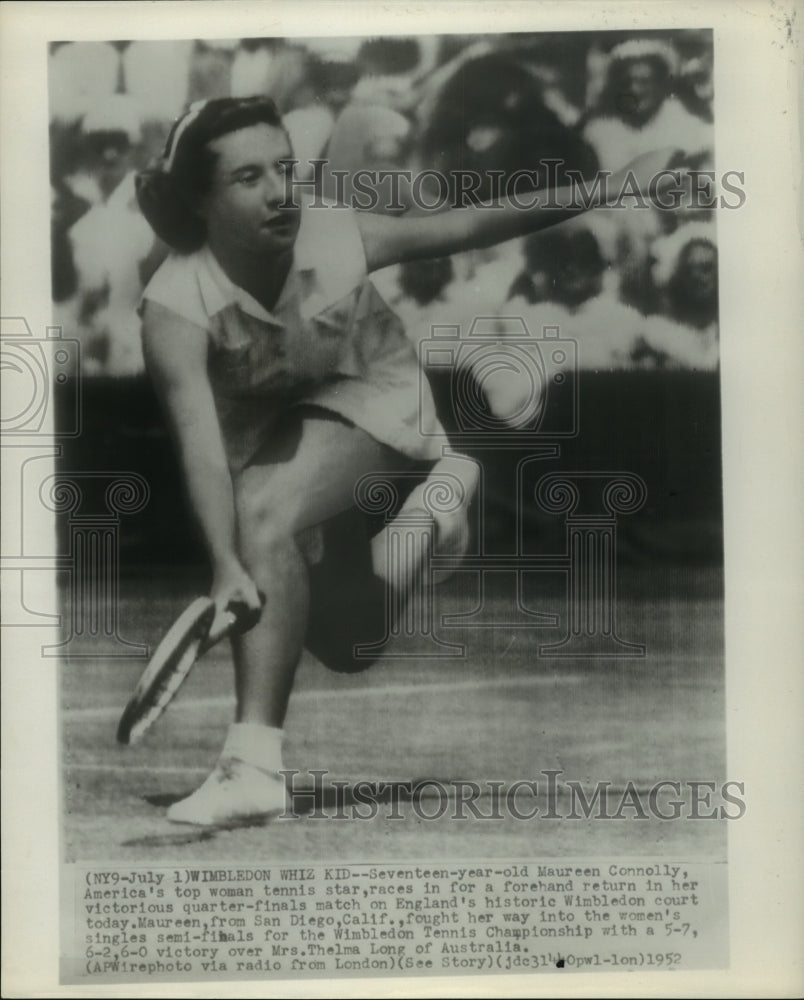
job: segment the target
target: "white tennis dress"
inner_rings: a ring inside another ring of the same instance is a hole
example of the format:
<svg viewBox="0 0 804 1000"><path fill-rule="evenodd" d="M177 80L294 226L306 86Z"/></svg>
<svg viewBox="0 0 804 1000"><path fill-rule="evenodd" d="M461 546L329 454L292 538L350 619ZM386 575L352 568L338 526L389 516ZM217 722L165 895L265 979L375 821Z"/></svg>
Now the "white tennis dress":
<svg viewBox="0 0 804 1000"><path fill-rule="evenodd" d="M208 369L230 467L239 472L271 438L271 430L290 407L311 403L348 419L384 444L415 460L438 461L446 438L436 416L432 395L401 322L369 281L361 236L352 209L304 206L290 272L273 311L269 311L228 278L207 246L190 255L172 255L163 263L143 293L143 299L158 303L206 332L210 341Z"/></svg>

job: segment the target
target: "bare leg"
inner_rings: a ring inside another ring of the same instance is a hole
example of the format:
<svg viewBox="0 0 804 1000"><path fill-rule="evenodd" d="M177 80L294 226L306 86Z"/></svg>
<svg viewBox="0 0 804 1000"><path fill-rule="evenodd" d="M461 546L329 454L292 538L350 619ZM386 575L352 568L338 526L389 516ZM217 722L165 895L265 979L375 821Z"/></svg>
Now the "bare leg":
<svg viewBox="0 0 804 1000"><path fill-rule="evenodd" d="M284 784L276 773L281 767L281 729L306 634L309 605L308 561L315 557L316 526L354 504L354 485L362 475L395 467L405 461L359 429L337 421L311 418L304 419L298 444L291 457L249 466L234 484L238 518L240 557L267 600L260 621L251 631L233 642L238 723L231 727L215 770L195 793L170 808L168 818L178 823L215 824L283 810L285 803Z"/></svg>
<svg viewBox="0 0 804 1000"><path fill-rule="evenodd" d="M355 484L365 474L404 470L407 461L359 429L335 420L305 418L298 444L291 457L249 466L235 482L240 558L267 600L260 621L251 631L233 642L238 723L231 727L217 767L197 792L169 809L170 820L203 824L220 823L284 809L284 785L279 779L281 730L306 635L309 606L308 567L315 557L317 526L353 505ZM445 541L450 539L452 521L448 515L439 526L446 528ZM445 460L443 472L459 470ZM409 503L420 504L415 490ZM419 569L414 566L409 569L408 578ZM474 486L469 482L467 496Z"/></svg>
<svg viewBox="0 0 804 1000"><path fill-rule="evenodd" d="M405 461L361 430L336 421L305 419L301 440L294 456L286 462L248 467L236 484L241 557L257 586L267 595L261 620L250 632L234 641L238 720L281 728L306 634L309 605L308 567L317 544L316 526L353 505L355 484L362 475L403 465Z"/></svg>
<svg viewBox="0 0 804 1000"><path fill-rule="evenodd" d="M239 722L260 724L282 728L297 663L301 655L309 607L308 565L304 553L293 536L258 550L259 561L251 555L243 560L255 583L265 596L266 602L261 619L249 633L232 638L237 704L235 719Z"/></svg>

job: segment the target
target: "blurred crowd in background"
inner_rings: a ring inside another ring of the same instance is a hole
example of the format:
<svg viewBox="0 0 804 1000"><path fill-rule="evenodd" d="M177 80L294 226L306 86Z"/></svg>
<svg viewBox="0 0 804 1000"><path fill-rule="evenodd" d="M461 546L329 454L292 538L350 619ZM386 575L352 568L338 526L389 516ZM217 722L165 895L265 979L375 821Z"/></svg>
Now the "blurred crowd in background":
<svg viewBox="0 0 804 1000"><path fill-rule="evenodd" d="M483 177L540 169L539 162L552 157L589 178L599 169L616 170L644 152L666 147L678 148L695 168L713 171L712 40L708 30L655 33L591 33L477 36L162 41L54 43L50 53L52 280L55 322L81 342L84 372L109 376L137 375L143 368L136 308L144 285L167 254L137 209L134 184L135 173L160 155L171 124L192 101L223 96L270 95L279 106L303 175L311 159L327 159L323 194L332 196L332 170L473 170ZM718 364L717 253L713 208L595 210L544 232L487 250L390 268L373 276L378 289L401 317L415 343L429 336L432 325L470 326L474 316L521 316L534 334L549 324L579 342L579 366L589 369L657 368L714 369ZM494 193L483 185L473 196L481 200Z"/></svg>

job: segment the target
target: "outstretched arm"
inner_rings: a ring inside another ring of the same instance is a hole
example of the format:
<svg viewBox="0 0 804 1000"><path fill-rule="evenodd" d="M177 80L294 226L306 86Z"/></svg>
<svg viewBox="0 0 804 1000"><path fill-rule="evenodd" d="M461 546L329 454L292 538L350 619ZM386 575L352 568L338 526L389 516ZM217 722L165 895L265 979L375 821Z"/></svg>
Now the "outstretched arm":
<svg viewBox="0 0 804 1000"><path fill-rule="evenodd" d="M641 157L608 177L608 183L593 186L589 200L579 199L569 186L551 191L550 205L563 207L545 207L546 192L540 191L538 201L530 196L532 207L523 207L527 199L500 198L497 202L457 208L430 214L400 217L363 213L357 215L369 271L414 259L446 256L461 251L491 246L556 224L590 209L603 206L616 199L631 173L640 192L646 193L655 177L668 166L676 150L668 148Z"/></svg>
<svg viewBox="0 0 804 1000"><path fill-rule="evenodd" d="M212 596L222 611L232 603L244 604L253 612L261 607L256 587L241 565L236 549L236 525L232 483L211 388L207 374L207 333L157 303L147 302L143 319L143 346L147 369L164 407L177 444L191 504L202 531L214 572Z"/></svg>

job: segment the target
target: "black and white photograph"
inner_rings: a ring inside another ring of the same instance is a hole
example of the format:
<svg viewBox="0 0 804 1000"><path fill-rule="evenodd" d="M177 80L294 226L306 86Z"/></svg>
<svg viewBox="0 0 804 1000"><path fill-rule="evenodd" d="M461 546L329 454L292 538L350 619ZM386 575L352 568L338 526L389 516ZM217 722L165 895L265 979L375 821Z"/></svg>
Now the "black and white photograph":
<svg viewBox="0 0 804 1000"><path fill-rule="evenodd" d="M767 89L741 107L736 41L750 45L746 12L729 26L726 5L617 4L607 15L591 3L507 5L499 19L482 3L433 4L431 13L324 2L251 5L166 4L146 29L147 4L52 5L54 25L33 18L41 79L4 120L6 136L31 102L40 156L18 193L37 207L29 280L3 280L3 616L6 718L22 700L17 647L29 650L24 684L42 675L39 717L14 720L52 742L43 770L52 806L53 990L189 990L347 989L458 991L607 990L628 972L632 989L693 991L725 983L742 961L735 934L761 935L735 896L750 830L796 883L797 806L770 832L768 770L791 767L801 734L789 717L801 704L792 619L802 527L784 505L795 504L800 428L784 409L801 359L793 284L802 261L788 151L761 177L741 129ZM793 7L750 3L777 80L800 62ZM750 995L794 995L801 964L792 956L771 978L741 976ZM13 180L3 187L4 214L19 223ZM775 298L780 317L755 330L762 303ZM11 996L42 996L16 971ZM790 221L748 239L757 217ZM769 436L786 425L788 464ZM767 137L793 126L774 109ZM747 436L738 421L762 399Z"/></svg>

